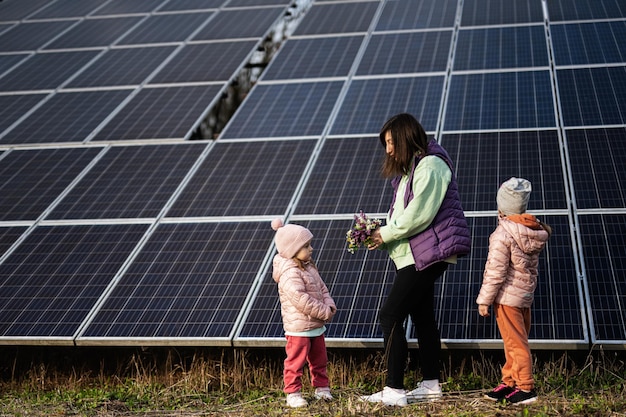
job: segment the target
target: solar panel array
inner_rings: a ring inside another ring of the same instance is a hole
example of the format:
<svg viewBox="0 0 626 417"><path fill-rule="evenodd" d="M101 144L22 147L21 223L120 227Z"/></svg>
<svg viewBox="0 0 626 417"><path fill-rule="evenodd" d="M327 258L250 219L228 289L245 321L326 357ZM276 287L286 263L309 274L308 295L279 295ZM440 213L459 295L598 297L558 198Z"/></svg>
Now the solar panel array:
<svg viewBox="0 0 626 417"><path fill-rule="evenodd" d="M505 4L496 0L339 0L317 1L261 0L134 0L3 0L0 7L0 344L278 346L284 343L276 285L271 278L271 260L275 252L270 221L279 216L312 229L316 261L339 309L326 334L329 346L383 346L377 313L394 278L394 267L385 252L346 252L345 234L358 210L383 218L391 200L391 187L379 174L383 153L376 134L388 116L410 111L452 155L473 242L472 252L450 268L436 286L436 307L443 343L449 347L499 347L496 321L479 317L475 305L488 248L488 239L496 224L495 194L500 183L512 176L527 177L534 186L528 210L553 226L554 233L542 257L530 339L534 348L626 348L626 197L624 189L626 146L626 3L622 0L511 0ZM193 141L193 133L267 39L284 29L284 22L299 9L303 15L217 139ZM408 325L411 345L419 342Z"/></svg>

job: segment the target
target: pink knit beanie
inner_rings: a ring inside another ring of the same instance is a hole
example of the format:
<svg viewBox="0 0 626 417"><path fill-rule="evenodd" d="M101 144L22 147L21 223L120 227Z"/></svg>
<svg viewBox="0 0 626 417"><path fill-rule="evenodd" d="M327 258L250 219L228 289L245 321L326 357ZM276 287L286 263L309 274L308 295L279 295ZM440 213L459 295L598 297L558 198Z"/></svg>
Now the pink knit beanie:
<svg viewBox="0 0 626 417"><path fill-rule="evenodd" d="M313 238L313 234L305 227L293 224L284 225L282 219L278 218L271 222L272 229L276 231L275 242L278 252L282 256L286 258L293 258L303 246Z"/></svg>

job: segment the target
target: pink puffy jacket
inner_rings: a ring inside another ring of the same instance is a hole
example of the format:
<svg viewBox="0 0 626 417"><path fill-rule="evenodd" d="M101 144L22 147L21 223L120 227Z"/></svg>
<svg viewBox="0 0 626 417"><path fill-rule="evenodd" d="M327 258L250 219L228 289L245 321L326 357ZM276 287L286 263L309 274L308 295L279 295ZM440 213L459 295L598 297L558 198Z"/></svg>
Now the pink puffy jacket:
<svg viewBox="0 0 626 417"><path fill-rule="evenodd" d="M515 307L530 307L534 298L534 293L537 283L539 254L544 248L549 237L549 233L541 227L534 229L510 220L504 216L500 216L498 226L491 235L489 241L489 250L484 272L482 285L476 301L477 304L490 305L494 303Z"/></svg>
<svg viewBox="0 0 626 417"><path fill-rule="evenodd" d="M281 312L284 330L288 332L303 332L322 327L325 323L329 322L336 312L336 306L329 293L328 289L321 278L316 267L310 264L303 270L299 268L294 260L283 257L277 254L273 260L273 278L278 284L278 289L281 305Z"/></svg>

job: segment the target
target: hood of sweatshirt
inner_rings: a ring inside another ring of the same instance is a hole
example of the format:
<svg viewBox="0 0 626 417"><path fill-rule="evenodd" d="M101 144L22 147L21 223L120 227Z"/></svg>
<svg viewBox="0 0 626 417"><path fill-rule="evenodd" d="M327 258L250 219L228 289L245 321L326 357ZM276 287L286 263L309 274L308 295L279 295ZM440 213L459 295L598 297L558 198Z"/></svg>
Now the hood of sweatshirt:
<svg viewBox="0 0 626 417"><path fill-rule="evenodd" d="M547 231L543 229L532 215L526 215L518 221L511 220L511 218L503 216L499 218L500 225L511 235L523 252L530 255L541 252L544 248L549 238L549 235Z"/></svg>

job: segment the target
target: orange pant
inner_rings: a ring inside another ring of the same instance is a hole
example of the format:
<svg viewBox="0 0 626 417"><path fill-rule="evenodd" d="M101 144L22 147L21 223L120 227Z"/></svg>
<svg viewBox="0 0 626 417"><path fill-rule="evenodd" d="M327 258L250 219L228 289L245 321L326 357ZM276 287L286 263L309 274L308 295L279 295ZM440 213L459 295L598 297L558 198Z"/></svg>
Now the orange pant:
<svg viewBox="0 0 626 417"><path fill-rule="evenodd" d="M494 304L494 312L499 330L503 340L506 361L502 369L502 382L512 387L516 386L523 390L528 391L534 388L534 381L532 369L532 359L528 341L528 337L531 324L531 314L530 307L526 308L520 308L497 304Z"/></svg>

